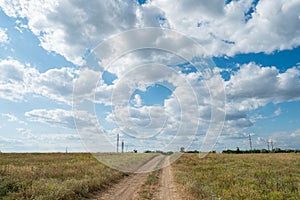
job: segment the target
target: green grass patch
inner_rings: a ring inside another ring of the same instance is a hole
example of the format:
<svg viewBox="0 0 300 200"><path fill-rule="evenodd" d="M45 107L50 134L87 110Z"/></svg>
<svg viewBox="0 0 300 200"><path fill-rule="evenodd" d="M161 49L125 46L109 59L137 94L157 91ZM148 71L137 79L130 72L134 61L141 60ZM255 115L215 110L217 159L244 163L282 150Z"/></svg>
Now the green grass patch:
<svg viewBox="0 0 300 200"><path fill-rule="evenodd" d="M141 199L146 199L148 200L153 199L153 195L154 195L155 188L157 188L159 184L159 178L162 171L161 167L163 163L164 159L162 159L156 166L154 171L148 174L147 179L143 185L139 193Z"/></svg>

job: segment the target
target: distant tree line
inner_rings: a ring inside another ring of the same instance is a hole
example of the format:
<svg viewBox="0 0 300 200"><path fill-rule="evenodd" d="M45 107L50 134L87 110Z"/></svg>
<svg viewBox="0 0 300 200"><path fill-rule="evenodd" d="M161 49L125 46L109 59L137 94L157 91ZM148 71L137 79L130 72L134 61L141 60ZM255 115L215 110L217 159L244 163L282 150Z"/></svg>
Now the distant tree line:
<svg viewBox="0 0 300 200"><path fill-rule="evenodd" d="M259 153L300 153L300 150L299 149L293 150L295 149L285 149L275 148L272 150L262 149L246 150L241 150L238 148L235 150L223 150L222 153L229 154L242 154Z"/></svg>
<svg viewBox="0 0 300 200"><path fill-rule="evenodd" d="M250 154L267 153L300 153L300 149L285 149L275 148L272 150L263 149L245 150L240 150L237 146L237 149L235 150L223 150L222 153L227 154ZM143 153L160 153L166 155L170 155L174 153L172 151L166 152L164 152L159 150L153 151L147 150ZM185 151L182 149L180 149L180 152L189 153L200 153L200 151L196 150L191 150ZM208 152L210 153L216 153L216 151L214 150L212 151Z"/></svg>
<svg viewBox="0 0 300 200"><path fill-rule="evenodd" d="M164 155L170 155L174 153L172 151L164 152L160 150L153 151L147 150L143 153L160 153Z"/></svg>

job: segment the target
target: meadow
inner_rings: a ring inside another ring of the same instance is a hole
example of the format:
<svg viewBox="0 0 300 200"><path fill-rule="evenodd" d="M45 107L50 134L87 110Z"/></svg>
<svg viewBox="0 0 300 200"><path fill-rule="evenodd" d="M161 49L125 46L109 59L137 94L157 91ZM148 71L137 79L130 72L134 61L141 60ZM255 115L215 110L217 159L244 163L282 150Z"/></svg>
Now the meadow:
<svg viewBox="0 0 300 200"><path fill-rule="evenodd" d="M62 153L34 153L28 154L14 153L10 154L4 153L0 153L0 199L67 199L81 199L86 197L93 192L98 192L105 189L122 178L126 174L107 167L95 159L91 154L85 153L70 153L66 154Z"/></svg>
<svg viewBox="0 0 300 200"><path fill-rule="evenodd" d="M211 154L200 160L199 154L191 153L185 153L177 160L172 165L175 180L183 190L186 199L222 199L226 200L255 199L261 200L278 199L300 199L300 153L281 154L277 153L261 154ZM90 154L86 153L32 153L28 154L22 153L0 153L0 199L87 199L92 195L104 191L129 174L108 167L101 163ZM126 164L126 159L136 164L129 167L138 166L152 157L156 154L113 154L96 154L102 158L109 156L106 160L114 164L119 156L119 161ZM139 193L141 199L152 199L154 193L158 190L157 185L160 178L161 170L157 170L149 174Z"/></svg>
<svg viewBox="0 0 300 200"><path fill-rule="evenodd" d="M234 200L247 199L268 200L272 199L281 200L292 200L300 199L300 154L292 153L279 154L271 153L269 154L209 154L206 158L200 159L197 154L185 154L173 164L173 168L175 176L175 180L184 188L190 199L223 199Z"/></svg>

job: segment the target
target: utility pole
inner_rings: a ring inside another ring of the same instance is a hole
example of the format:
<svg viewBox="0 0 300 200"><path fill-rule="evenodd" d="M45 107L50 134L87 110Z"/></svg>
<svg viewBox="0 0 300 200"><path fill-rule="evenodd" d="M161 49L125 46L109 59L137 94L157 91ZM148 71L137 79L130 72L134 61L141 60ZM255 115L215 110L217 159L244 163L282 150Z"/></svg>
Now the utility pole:
<svg viewBox="0 0 300 200"><path fill-rule="evenodd" d="M249 139L250 149L252 152L252 143L251 134L249 134Z"/></svg>
<svg viewBox="0 0 300 200"><path fill-rule="evenodd" d="M271 140L271 144L272 152L274 149L273 144L273 140Z"/></svg>
<svg viewBox="0 0 300 200"><path fill-rule="evenodd" d="M267 146L269 152L270 150L269 141L267 141Z"/></svg>
<svg viewBox="0 0 300 200"><path fill-rule="evenodd" d="M122 140L122 153L124 153L124 140Z"/></svg>
<svg viewBox="0 0 300 200"><path fill-rule="evenodd" d="M119 134L117 134L117 154L119 151Z"/></svg>

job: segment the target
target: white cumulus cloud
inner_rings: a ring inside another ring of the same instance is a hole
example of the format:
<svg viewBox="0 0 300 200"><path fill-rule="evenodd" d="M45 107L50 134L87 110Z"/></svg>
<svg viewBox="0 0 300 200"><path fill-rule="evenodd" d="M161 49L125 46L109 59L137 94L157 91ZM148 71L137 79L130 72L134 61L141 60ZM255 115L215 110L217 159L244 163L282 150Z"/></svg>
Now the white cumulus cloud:
<svg viewBox="0 0 300 200"><path fill-rule="evenodd" d="M9 42L9 38L6 32L7 30L3 28L0 28L0 43L4 43L5 44Z"/></svg>
<svg viewBox="0 0 300 200"><path fill-rule="evenodd" d="M26 101L25 94L31 94L40 95L45 97L51 99L69 104L72 102L73 82L75 80L76 70L69 68L64 67L59 69L55 68L42 73L35 68L26 66L18 61L13 59L5 59L0 61L0 97L12 101Z"/></svg>
<svg viewBox="0 0 300 200"><path fill-rule="evenodd" d="M7 118L7 121L12 122L16 122L23 125L27 125L27 123L22 120L19 119L19 118L12 114L8 113L4 113L3 115L2 113L2 116Z"/></svg>
<svg viewBox="0 0 300 200"><path fill-rule="evenodd" d="M8 16L25 18L29 21L26 25L38 38L42 47L48 51L53 51L64 56L68 60L78 65L84 64L83 56L87 48L91 48L113 35L133 28L154 27L167 27L180 32L198 41L204 48L207 54L212 56L221 55L234 55L238 53L263 52L270 53L277 50L291 49L300 45L299 26L300 0L292 0L288 1L282 0L274 1L260 0L255 7L252 0L231 1L228 5L224 0L209 0L201 1L193 0L183 1L157 0L149 1L143 5L139 5L134 1L103 1L99 0L87 3L83 0L77 1L24 1L7 0L0 3L2 9ZM132 42L126 44L131 46ZM254 12L249 13L250 9Z"/></svg>

